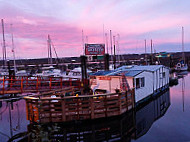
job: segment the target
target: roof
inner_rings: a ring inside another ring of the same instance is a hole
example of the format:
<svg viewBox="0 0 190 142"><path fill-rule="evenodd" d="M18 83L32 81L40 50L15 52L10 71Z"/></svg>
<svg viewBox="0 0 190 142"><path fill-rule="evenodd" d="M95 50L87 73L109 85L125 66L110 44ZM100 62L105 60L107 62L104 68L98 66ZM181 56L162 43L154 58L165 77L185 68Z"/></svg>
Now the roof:
<svg viewBox="0 0 190 142"><path fill-rule="evenodd" d="M123 66L119 68L115 69L118 70L139 70L144 71L142 70L149 71L155 71L164 66L162 65L151 65L139 66L135 65L133 66Z"/></svg>
<svg viewBox="0 0 190 142"><path fill-rule="evenodd" d="M99 71L95 73L91 73L88 75L97 76L106 75L114 71Z"/></svg>
<svg viewBox="0 0 190 142"><path fill-rule="evenodd" d="M120 76L124 73L125 76L128 76L133 77L137 75L142 72L144 71L140 71L132 70L133 71L130 70L128 71L118 71L107 74L107 76Z"/></svg>
<svg viewBox="0 0 190 142"><path fill-rule="evenodd" d="M165 66L161 65L151 65L141 66L134 65L130 66L123 66L111 71L100 71L92 74L90 75L99 76L119 76L123 74L124 72L125 76L129 76L133 77L141 73L142 72L146 71L151 72L153 72Z"/></svg>

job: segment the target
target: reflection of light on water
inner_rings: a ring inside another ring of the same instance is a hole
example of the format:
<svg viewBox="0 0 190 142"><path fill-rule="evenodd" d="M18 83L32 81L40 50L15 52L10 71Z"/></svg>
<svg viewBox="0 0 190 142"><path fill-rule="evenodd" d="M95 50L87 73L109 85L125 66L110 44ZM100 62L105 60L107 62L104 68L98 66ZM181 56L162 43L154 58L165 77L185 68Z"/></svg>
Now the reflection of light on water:
<svg viewBox="0 0 190 142"><path fill-rule="evenodd" d="M184 99L185 101L184 91L185 93L185 81L183 76L182 81L182 95L183 107L183 111L184 113L185 104Z"/></svg>

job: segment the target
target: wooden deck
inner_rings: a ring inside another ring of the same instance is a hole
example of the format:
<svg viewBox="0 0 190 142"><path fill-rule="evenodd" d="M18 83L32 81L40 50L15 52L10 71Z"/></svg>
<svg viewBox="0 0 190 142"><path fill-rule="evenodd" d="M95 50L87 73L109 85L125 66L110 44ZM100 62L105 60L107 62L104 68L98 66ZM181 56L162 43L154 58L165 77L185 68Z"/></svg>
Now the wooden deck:
<svg viewBox="0 0 190 142"><path fill-rule="evenodd" d="M32 97L24 97L26 101L27 114L27 118L31 123L34 122L44 123L49 122L66 122L76 120L84 120L91 119L104 118L113 116L120 115L133 108L134 106L134 91L132 90L125 92L108 94L88 95L79 95L73 94L72 90L70 90L67 87L68 90L64 90L53 93L50 94L58 96L56 98L52 98L46 94L42 94L43 97L38 96ZM72 95L77 95L75 96L66 96L66 95L69 91Z"/></svg>

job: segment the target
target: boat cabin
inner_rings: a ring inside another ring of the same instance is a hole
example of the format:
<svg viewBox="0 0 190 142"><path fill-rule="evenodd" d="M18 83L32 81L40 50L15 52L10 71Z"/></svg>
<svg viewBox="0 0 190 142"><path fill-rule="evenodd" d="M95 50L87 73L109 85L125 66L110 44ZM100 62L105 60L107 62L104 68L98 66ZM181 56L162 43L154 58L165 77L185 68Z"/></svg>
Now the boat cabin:
<svg viewBox="0 0 190 142"><path fill-rule="evenodd" d="M118 90L122 91L134 88L135 99L135 103L141 101L146 98L161 91L163 88L168 87L169 81L169 70L167 67L160 65L152 65L150 66L123 66L112 71L102 71L95 73L90 76L90 84L93 91L93 92L97 92L94 90L105 90L110 93L113 93Z"/></svg>

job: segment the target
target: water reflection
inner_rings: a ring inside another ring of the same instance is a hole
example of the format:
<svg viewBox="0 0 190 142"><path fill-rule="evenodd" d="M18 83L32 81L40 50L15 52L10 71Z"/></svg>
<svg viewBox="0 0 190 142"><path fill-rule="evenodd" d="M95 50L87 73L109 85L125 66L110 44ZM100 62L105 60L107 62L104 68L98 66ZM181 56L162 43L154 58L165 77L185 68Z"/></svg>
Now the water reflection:
<svg viewBox="0 0 190 142"><path fill-rule="evenodd" d="M170 105L170 95L168 90L156 98L139 107L135 111L131 111L119 117L115 117L107 119L101 119L93 121L78 122L74 122L71 124L60 123L42 124L43 125L37 124L27 124L30 123L26 120L25 101L23 100L12 101L8 100L0 101L0 135L1 141L47 141L122 141L129 142L133 139L135 140L147 133L147 132L155 121L164 115Z"/></svg>
<svg viewBox="0 0 190 142"><path fill-rule="evenodd" d="M24 100L2 100L0 104L1 108L0 106L0 139L1 137L0 141L4 142L8 140L15 135L19 133L23 132L27 130L26 125L27 127L28 123L26 119L25 104Z"/></svg>
<svg viewBox="0 0 190 142"><path fill-rule="evenodd" d="M77 122L70 123L64 124L66 123L61 123L37 124L28 124L26 133L19 133L13 136L11 140L21 139L24 141L122 141L129 142L133 139L137 139L147 133L147 132L155 121L164 115L170 105L170 95L168 90L156 98L133 111L128 112L122 116L109 119L101 119L93 121Z"/></svg>

